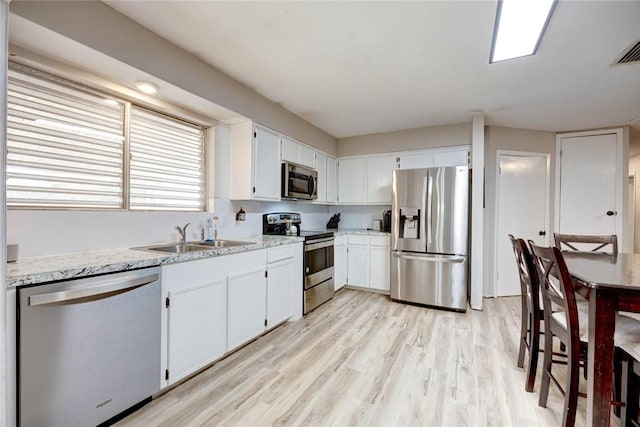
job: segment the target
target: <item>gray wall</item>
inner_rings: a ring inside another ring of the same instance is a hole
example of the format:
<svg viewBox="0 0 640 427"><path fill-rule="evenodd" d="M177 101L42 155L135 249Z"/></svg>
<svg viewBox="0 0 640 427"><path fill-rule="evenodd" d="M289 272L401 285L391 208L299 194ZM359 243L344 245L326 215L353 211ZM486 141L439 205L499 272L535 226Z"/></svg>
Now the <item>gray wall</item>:
<svg viewBox="0 0 640 427"><path fill-rule="evenodd" d="M555 133L551 132L489 126L485 130L485 186L484 239L485 250L484 281L484 296L493 295L494 289L495 232L496 226L495 216L497 150L504 150L541 153L550 153L550 206L549 217L550 221L548 235L554 228L555 161Z"/></svg>
<svg viewBox="0 0 640 427"><path fill-rule="evenodd" d="M11 1L10 11L28 20L145 72L269 127L331 154L336 155L336 139L330 135L196 57L145 28L101 2L95 1Z"/></svg>
<svg viewBox="0 0 640 427"><path fill-rule="evenodd" d="M338 140L337 147L338 157L367 154L420 149L462 145L471 145L471 122L456 124L421 128L343 138Z"/></svg>

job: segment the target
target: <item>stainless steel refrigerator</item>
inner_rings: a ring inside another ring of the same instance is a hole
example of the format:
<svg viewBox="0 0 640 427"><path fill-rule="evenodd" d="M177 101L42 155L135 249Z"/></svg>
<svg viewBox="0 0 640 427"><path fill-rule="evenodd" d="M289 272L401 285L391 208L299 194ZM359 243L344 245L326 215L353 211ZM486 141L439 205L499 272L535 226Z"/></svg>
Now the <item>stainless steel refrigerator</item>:
<svg viewBox="0 0 640 427"><path fill-rule="evenodd" d="M469 170L467 166L399 170L393 171L391 279L391 299L461 311L465 311L467 306L468 272L468 255Z"/></svg>

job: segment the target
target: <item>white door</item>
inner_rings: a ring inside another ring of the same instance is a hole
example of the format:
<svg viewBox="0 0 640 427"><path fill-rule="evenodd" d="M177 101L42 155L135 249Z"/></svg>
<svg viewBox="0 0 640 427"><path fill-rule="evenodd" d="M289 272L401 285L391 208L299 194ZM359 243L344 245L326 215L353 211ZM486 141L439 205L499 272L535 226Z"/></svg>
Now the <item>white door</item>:
<svg viewBox="0 0 640 427"><path fill-rule="evenodd" d="M337 162L335 158L327 156L326 159L326 203L336 203L337 199Z"/></svg>
<svg viewBox="0 0 640 427"><path fill-rule="evenodd" d="M228 277L227 300L227 349L231 350L247 342L261 334L265 330L266 310L266 281L264 268L244 274Z"/></svg>
<svg viewBox="0 0 640 427"><path fill-rule="evenodd" d="M185 377L222 356L226 351L226 280L221 280L216 282L199 285L177 291L169 292L170 304L168 311L168 366L169 376L168 380L170 384Z"/></svg>
<svg viewBox="0 0 640 427"><path fill-rule="evenodd" d="M280 137L276 134L268 130L256 126L255 131L255 137L253 142L254 156L253 197L259 199L276 200L280 200L281 187L280 186L281 177L280 166Z"/></svg>
<svg viewBox="0 0 640 427"><path fill-rule="evenodd" d="M348 245L347 260L347 280L349 285L364 287L369 287L369 250L368 246L352 245Z"/></svg>
<svg viewBox="0 0 640 427"><path fill-rule="evenodd" d="M267 328L272 328L278 324L290 318L293 312L293 258L289 258L273 263L267 264Z"/></svg>
<svg viewBox="0 0 640 427"><path fill-rule="evenodd" d="M616 173L617 141L616 134L611 134L568 137L561 137L560 191L559 214L559 232L567 234L615 234L618 214L616 195Z"/></svg>
<svg viewBox="0 0 640 427"><path fill-rule="evenodd" d="M344 286L346 281L346 277L347 271L346 272L347 262L347 249L346 240L345 236L336 236L334 243L334 288L336 291Z"/></svg>
<svg viewBox="0 0 640 427"><path fill-rule="evenodd" d="M460 150L458 151L440 151L434 152L434 167L457 166L464 166L469 164L469 150Z"/></svg>
<svg viewBox="0 0 640 427"><path fill-rule="evenodd" d="M391 204L392 194L392 172L396 167L396 154L388 154L379 156L369 156L367 159L367 190L366 203Z"/></svg>
<svg viewBox="0 0 640 427"><path fill-rule="evenodd" d="M390 291L390 247L370 246L369 251L369 284L371 288L386 291Z"/></svg>
<svg viewBox="0 0 640 427"><path fill-rule="evenodd" d="M318 175L317 184L317 199L314 201L317 203L325 203L327 200L327 156L321 153L316 153L316 167Z"/></svg>
<svg viewBox="0 0 640 427"><path fill-rule="evenodd" d="M366 160L364 157L341 159L338 166L338 202L342 204L349 203L364 203L365 199L366 183L365 179L366 173Z"/></svg>
<svg viewBox="0 0 640 427"><path fill-rule="evenodd" d="M544 245L548 242L547 235L541 236L541 232L547 233L548 179L547 157L542 155L499 155L499 163L496 226L496 296L520 295L520 284L513 249L508 237L509 233L525 240L533 240L536 244Z"/></svg>
<svg viewBox="0 0 640 427"><path fill-rule="evenodd" d="M434 155L432 151L415 151L413 152L404 152L399 154L398 168L402 169L429 168L434 166Z"/></svg>

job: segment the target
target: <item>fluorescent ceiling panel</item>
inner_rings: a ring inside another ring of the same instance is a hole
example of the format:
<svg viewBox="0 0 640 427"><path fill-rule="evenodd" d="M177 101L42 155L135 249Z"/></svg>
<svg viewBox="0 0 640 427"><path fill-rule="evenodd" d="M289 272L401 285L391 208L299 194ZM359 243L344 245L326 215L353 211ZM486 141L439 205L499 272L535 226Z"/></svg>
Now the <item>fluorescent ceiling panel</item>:
<svg viewBox="0 0 640 427"><path fill-rule="evenodd" d="M500 0L498 4L491 55L491 63L534 54L536 51L557 0Z"/></svg>

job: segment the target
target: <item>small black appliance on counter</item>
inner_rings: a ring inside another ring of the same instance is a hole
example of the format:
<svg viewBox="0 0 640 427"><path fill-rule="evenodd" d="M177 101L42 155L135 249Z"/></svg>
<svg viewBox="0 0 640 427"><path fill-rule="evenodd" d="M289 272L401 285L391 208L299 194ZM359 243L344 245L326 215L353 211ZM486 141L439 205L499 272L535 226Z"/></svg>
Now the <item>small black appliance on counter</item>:
<svg viewBox="0 0 640 427"><path fill-rule="evenodd" d="M391 210L385 210L384 212L383 210L382 230L384 232L391 232Z"/></svg>

